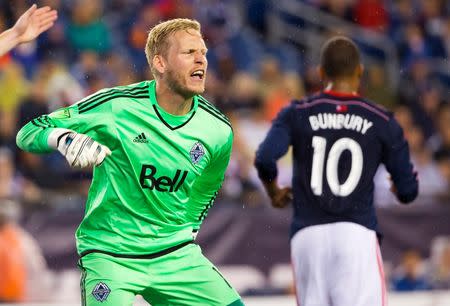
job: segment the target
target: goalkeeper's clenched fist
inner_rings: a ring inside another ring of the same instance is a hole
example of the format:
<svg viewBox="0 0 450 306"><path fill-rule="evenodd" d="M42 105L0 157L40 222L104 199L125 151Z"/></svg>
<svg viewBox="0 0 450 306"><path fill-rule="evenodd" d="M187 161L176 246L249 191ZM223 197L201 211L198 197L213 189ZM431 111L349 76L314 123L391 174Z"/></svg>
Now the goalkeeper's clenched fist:
<svg viewBox="0 0 450 306"><path fill-rule="evenodd" d="M56 128L50 133L48 140L49 145L63 154L71 167L76 168L82 168L100 165L107 156L111 155L111 152L109 148L100 144L87 135L77 133L71 130L60 128Z"/></svg>

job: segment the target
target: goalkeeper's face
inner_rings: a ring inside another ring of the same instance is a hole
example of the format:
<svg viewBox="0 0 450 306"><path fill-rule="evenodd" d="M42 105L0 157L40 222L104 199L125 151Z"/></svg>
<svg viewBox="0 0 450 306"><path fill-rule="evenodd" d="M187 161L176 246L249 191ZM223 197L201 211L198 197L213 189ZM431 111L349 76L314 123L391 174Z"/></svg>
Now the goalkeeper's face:
<svg viewBox="0 0 450 306"><path fill-rule="evenodd" d="M163 78L171 89L177 93L185 97L191 97L196 94L202 94L205 89L205 84L207 64L206 54L207 50L203 39L199 31L191 30L183 30L174 33L169 39L169 47L165 56Z"/></svg>

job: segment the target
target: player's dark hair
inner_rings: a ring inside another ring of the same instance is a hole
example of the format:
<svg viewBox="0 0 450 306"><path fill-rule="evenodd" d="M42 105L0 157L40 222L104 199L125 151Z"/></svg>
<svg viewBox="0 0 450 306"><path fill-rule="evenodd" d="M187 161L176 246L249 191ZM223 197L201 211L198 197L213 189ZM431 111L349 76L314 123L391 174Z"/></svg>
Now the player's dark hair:
<svg viewBox="0 0 450 306"><path fill-rule="evenodd" d="M321 66L328 78L335 79L352 76L355 71L360 64L360 54L358 48L354 42L348 38L343 36L337 36L328 40L323 46L321 52Z"/></svg>

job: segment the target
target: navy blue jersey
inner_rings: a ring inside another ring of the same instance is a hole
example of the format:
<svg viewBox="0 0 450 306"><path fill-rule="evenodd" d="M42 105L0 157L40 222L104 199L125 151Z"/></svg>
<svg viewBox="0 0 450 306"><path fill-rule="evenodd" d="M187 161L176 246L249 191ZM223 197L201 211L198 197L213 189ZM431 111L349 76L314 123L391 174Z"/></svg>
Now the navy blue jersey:
<svg viewBox="0 0 450 306"><path fill-rule="evenodd" d="M376 215L373 203L374 185L373 179L379 165L383 163L390 174L397 190L397 197L401 202L408 203L416 198L418 191L418 181L411 162L408 146L401 128L390 112L356 95L340 95L329 92L323 92L299 101L294 101L279 113L265 139L257 151L255 163L260 178L265 181L271 181L277 178L277 160L287 152L289 146L293 146L293 180L292 178L294 216L290 235L307 226L336 222L353 222L378 232Z"/></svg>

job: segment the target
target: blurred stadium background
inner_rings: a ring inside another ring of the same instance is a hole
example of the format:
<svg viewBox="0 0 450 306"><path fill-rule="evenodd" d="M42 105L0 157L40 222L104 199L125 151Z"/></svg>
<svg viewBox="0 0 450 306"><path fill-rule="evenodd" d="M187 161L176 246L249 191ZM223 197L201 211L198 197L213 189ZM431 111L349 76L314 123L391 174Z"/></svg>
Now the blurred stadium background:
<svg viewBox="0 0 450 306"><path fill-rule="evenodd" d="M79 274L77 270L74 232L83 215L84 203L90 181L90 172L73 172L58 154L36 156L18 150L14 138L19 127L32 118L70 104L102 88L131 83L151 78L143 50L149 28L160 20L176 17L196 18L201 22L208 47L209 70L207 80L207 98L228 114L234 124L235 138L234 150L224 186L198 237L205 253L233 283L249 305L294 305L288 234L291 210L280 211L272 209L259 183L252 165L255 149L264 136L274 115L293 98L298 98L321 89L316 67L322 42L334 34L345 34L356 40L363 53L366 70L361 92L394 112L404 129L420 179L420 196L410 207L401 207L390 194L386 170L380 168L376 178L375 198L381 229L385 235L382 247L391 306L450 305L450 43L450 2L445 0L212 0L44 0L35 2L39 5L49 5L59 11L58 23L35 42L20 46L0 59L0 219L14 225L0 228L0 292L16 289L18 302L64 305L77 305L79 298ZM0 32L10 27L31 2L24 0L0 1ZM287 186L291 178L289 157L280 162L280 181Z"/></svg>

